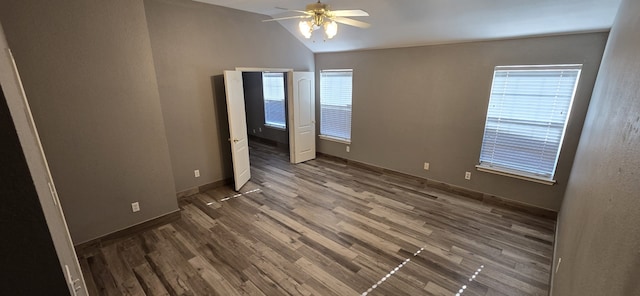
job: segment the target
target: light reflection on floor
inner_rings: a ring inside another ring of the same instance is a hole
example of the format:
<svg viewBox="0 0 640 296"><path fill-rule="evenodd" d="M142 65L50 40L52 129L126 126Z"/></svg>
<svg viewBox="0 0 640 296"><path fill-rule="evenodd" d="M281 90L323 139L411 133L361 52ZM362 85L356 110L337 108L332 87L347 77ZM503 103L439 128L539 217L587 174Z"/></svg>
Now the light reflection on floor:
<svg viewBox="0 0 640 296"><path fill-rule="evenodd" d="M406 283L419 280L411 275L411 270L400 270L406 265L410 269L412 267L406 264L419 264L411 261L411 259L418 256L425 248L423 247L414 253L412 257L407 258L394 268L390 268L391 271L385 275L377 282L361 294L361 296L370 296L375 294L384 295L389 292L400 290L411 295L422 295L426 291L420 291L415 287ZM469 287L469 284L477 278L484 268L484 265L480 265L469 277L467 282L461 284L460 288L456 291L451 291L443 288L432 282L426 283L425 289L438 294L436 295L448 295L463 296ZM381 286L384 282L384 287ZM432 290L438 290L436 292ZM381 291L376 291L377 289Z"/></svg>
<svg viewBox="0 0 640 296"><path fill-rule="evenodd" d="M480 268L477 269L474 274L470 276L469 281L470 282L472 282L478 275L482 270L484 267L484 265L481 265ZM467 285L465 284L461 286L461 287L455 295L456 296L461 296L466 289L467 287Z"/></svg>

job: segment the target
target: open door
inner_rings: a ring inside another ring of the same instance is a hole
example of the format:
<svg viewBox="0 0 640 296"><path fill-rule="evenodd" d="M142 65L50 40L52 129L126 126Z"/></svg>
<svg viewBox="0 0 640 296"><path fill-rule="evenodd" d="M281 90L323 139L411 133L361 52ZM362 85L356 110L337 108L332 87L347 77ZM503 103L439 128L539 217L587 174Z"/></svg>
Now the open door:
<svg viewBox="0 0 640 296"><path fill-rule="evenodd" d="M289 102L288 106L289 112L290 161L293 163L299 163L316 158L315 133L315 99L314 76L314 72L288 72L289 97Z"/></svg>
<svg viewBox="0 0 640 296"><path fill-rule="evenodd" d="M69 291L67 295L78 296L87 296L86 286L64 215L57 193L32 115L26 95L24 91L16 65L8 45L1 24L0 27L0 82L19 140L46 222ZM39 283L33 282L34 286ZM12 254L5 254L6 257Z"/></svg>
<svg viewBox="0 0 640 296"><path fill-rule="evenodd" d="M242 71L224 71L224 78L229 126L230 136L229 140L231 145L233 169L235 186L235 190L239 191L243 185L247 183L250 178L250 166L248 146L247 128L246 119L244 97Z"/></svg>

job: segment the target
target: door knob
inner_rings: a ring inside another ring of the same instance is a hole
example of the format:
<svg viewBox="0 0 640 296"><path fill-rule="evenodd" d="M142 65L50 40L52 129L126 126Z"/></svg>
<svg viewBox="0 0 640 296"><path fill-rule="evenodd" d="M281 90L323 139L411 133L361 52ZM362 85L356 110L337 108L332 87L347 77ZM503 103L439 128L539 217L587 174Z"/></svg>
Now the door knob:
<svg viewBox="0 0 640 296"><path fill-rule="evenodd" d="M233 139L234 144L235 143L239 142L239 140L237 139Z"/></svg>

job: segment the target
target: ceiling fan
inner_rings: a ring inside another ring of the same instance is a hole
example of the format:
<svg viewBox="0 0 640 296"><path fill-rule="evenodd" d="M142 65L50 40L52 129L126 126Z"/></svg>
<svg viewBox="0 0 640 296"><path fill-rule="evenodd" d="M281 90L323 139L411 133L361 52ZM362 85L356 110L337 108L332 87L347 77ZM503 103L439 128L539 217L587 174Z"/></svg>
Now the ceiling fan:
<svg viewBox="0 0 640 296"><path fill-rule="evenodd" d="M310 38L313 31L323 27L327 38L332 39L337 33L337 23L340 23L360 28L368 28L370 24L346 17L354 17L369 16L369 14L362 10L331 10L329 5L319 2L307 5L304 11L298 10L287 10L294 12L302 13L304 15L277 18L265 20L263 22L284 20L289 19L303 19L299 24L300 31L306 39Z"/></svg>

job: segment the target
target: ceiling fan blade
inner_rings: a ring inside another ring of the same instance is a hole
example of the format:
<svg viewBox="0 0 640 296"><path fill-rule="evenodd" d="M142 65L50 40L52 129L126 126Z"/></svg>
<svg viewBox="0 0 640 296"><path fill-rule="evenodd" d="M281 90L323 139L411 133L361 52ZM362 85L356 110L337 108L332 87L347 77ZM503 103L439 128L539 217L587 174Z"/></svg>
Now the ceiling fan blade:
<svg viewBox="0 0 640 296"><path fill-rule="evenodd" d="M304 16L294 16L286 17L276 18L264 20L261 21L263 22L278 21L282 20L293 19L308 18L310 17L306 15Z"/></svg>
<svg viewBox="0 0 640 296"><path fill-rule="evenodd" d="M294 12L303 13L309 15L314 14L312 13L307 11L297 10L286 10L290 12Z"/></svg>
<svg viewBox="0 0 640 296"><path fill-rule="evenodd" d="M331 15L338 17L344 17L363 16L369 16L369 15L366 11L360 10L333 10L332 12L331 10Z"/></svg>
<svg viewBox="0 0 640 296"><path fill-rule="evenodd" d="M339 23L340 23L356 27L361 28L367 28L371 26L369 23L367 23L348 18L342 17L334 17L333 20Z"/></svg>
<svg viewBox="0 0 640 296"><path fill-rule="evenodd" d="M275 9L284 10L282 11L290 12L294 12L306 14L312 14L307 11L298 10L294 10L281 7L275 7Z"/></svg>

